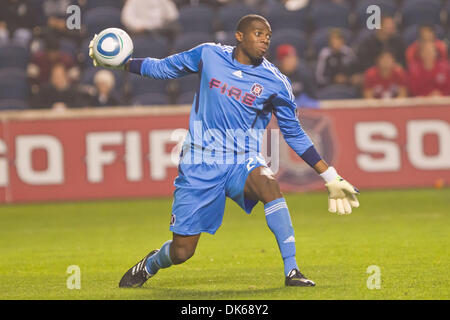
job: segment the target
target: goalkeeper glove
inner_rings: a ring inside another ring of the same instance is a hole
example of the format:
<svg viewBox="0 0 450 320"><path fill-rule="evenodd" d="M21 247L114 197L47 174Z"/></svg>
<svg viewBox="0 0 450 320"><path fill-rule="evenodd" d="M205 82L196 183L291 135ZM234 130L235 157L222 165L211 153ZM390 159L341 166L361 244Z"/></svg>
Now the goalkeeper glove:
<svg viewBox="0 0 450 320"><path fill-rule="evenodd" d="M339 176L336 171L334 167L329 167L326 171L320 174L326 182L325 186L327 187L329 195L328 198L328 210L333 213L337 212L339 214L350 214L352 211L352 207L359 207L359 202L356 196L360 191L348 182Z"/></svg>
<svg viewBox="0 0 450 320"><path fill-rule="evenodd" d="M113 66L106 64L104 64L100 62L95 58L93 48L95 41L97 37L97 35L96 33L91 41L90 40L89 47L89 56L93 61L94 68L95 67L103 67L113 69L121 70L125 70L125 64L123 64L119 66Z"/></svg>

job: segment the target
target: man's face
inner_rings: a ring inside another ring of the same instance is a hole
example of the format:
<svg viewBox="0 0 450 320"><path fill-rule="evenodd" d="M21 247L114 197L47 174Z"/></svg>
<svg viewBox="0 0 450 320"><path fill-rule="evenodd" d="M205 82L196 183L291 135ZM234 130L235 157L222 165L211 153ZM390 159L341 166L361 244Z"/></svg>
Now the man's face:
<svg viewBox="0 0 450 320"><path fill-rule="evenodd" d="M420 31L420 35L419 37L422 41L426 42L427 41L434 41L435 39L435 34L433 30L429 28L423 28Z"/></svg>
<svg viewBox="0 0 450 320"><path fill-rule="evenodd" d="M109 95L112 89L112 86L107 82L103 81L99 81L95 84L98 90L99 94L105 95Z"/></svg>
<svg viewBox="0 0 450 320"><path fill-rule="evenodd" d="M342 38L338 36L334 35L335 36L331 36L329 40L329 44L331 48L332 49L337 51L341 50L344 44L343 38Z"/></svg>
<svg viewBox="0 0 450 320"><path fill-rule="evenodd" d="M69 83L68 79L64 65L60 64L56 64L53 68L51 72L50 80L52 84L56 89L60 90L64 90L69 87Z"/></svg>
<svg viewBox="0 0 450 320"><path fill-rule="evenodd" d="M243 32L237 31L236 35L239 45L243 50L249 57L253 61L257 60L261 60L266 53L268 49L270 44L270 40L272 33L270 26L266 23L260 20L253 20L247 28Z"/></svg>
<svg viewBox="0 0 450 320"><path fill-rule="evenodd" d="M289 75L296 70L297 70L298 66L298 58L296 54L290 54L288 55L282 59L279 66L281 71L286 74Z"/></svg>
<svg viewBox="0 0 450 320"><path fill-rule="evenodd" d="M390 17L385 17L382 21L381 31L385 33L386 35L390 36L396 33L396 25L394 19Z"/></svg>
<svg viewBox="0 0 450 320"><path fill-rule="evenodd" d="M395 61L393 56L389 53L384 53L378 60L378 65L381 70L386 71L390 71L395 65Z"/></svg>

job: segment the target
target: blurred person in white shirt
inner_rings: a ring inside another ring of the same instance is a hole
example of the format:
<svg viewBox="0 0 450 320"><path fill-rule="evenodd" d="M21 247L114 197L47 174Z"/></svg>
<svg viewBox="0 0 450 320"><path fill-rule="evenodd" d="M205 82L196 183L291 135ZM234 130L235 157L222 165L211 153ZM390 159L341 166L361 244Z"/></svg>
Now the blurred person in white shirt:
<svg viewBox="0 0 450 320"><path fill-rule="evenodd" d="M177 30L177 25L176 23L179 16L178 9L172 0L127 0L122 10L121 20L123 24L130 33L139 34L149 32L161 32L159 33L170 35Z"/></svg>

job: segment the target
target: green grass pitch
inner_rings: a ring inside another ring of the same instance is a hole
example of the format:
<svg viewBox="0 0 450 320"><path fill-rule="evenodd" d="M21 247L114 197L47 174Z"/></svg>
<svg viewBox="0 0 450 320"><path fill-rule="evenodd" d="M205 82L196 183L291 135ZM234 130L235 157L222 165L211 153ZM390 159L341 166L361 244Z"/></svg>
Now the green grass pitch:
<svg viewBox="0 0 450 320"><path fill-rule="evenodd" d="M449 299L450 189L421 189L396 191L363 191L360 197L361 207L348 216L340 216L326 212L326 193L286 194L296 234L297 258L302 272L315 281L317 286L313 288L285 288L282 263L275 239L266 224L262 205L258 204L252 215L246 215L234 202L228 201L223 223L216 235L202 234L195 256L185 264L162 270L140 289L118 289L118 282L125 271L151 250L157 248L171 237L168 227L172 199L136 200L1 206L0 214L0 299L252 299ZM372 265L380 266L381 273L381 288L369 290L367 286L367 268ZM78 265L81 271L81 289L68 289L66 283L69 276L66 269L71 265Z"/></svg>

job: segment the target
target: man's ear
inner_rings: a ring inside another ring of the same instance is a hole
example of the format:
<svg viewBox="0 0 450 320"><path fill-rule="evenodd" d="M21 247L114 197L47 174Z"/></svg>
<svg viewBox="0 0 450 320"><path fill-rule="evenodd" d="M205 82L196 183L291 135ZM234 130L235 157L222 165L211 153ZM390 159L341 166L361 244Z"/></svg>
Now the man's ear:
<svg viewBox="0 0 450 320"><path fill-rule="evenodd" d="M240 31L236 31L235 36L236 39L238 43L242 42L243 38L243 33Z"/></svg>

